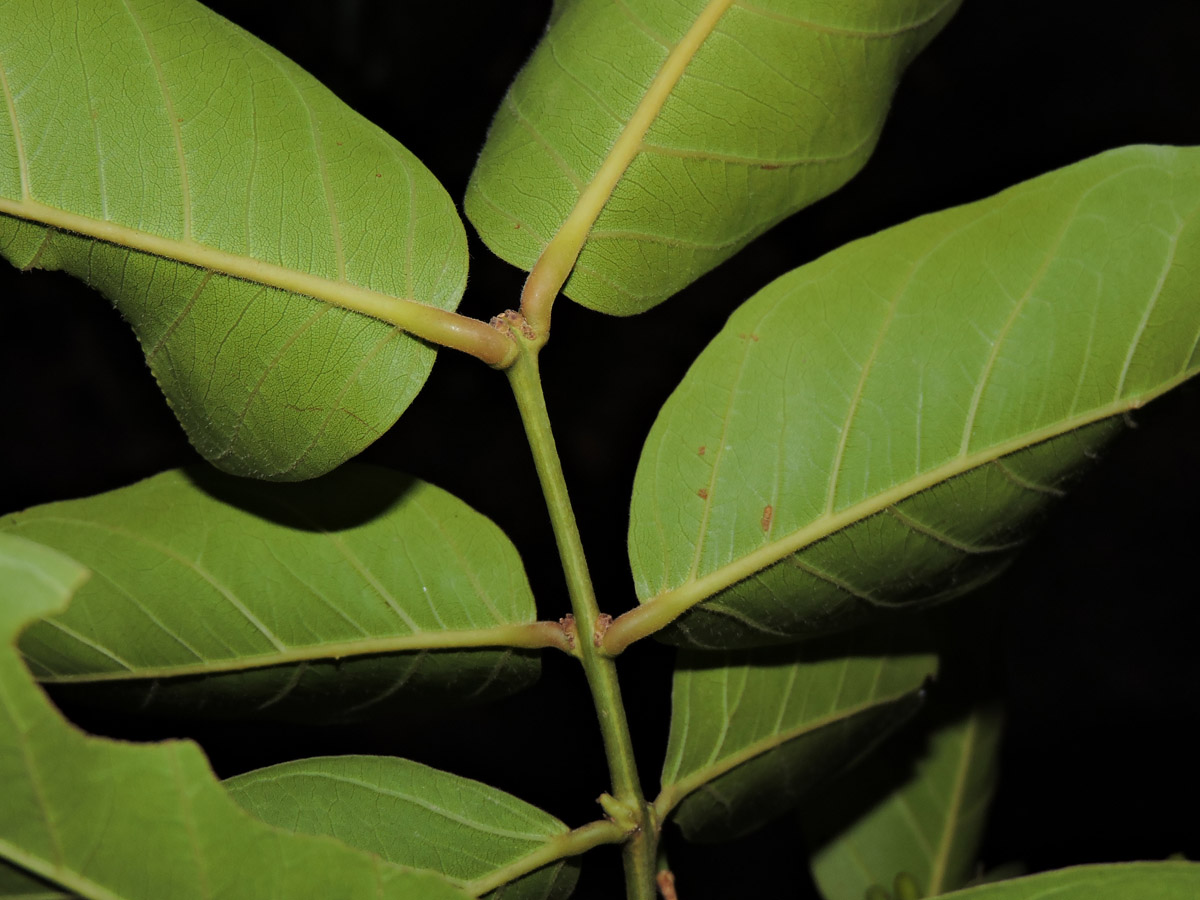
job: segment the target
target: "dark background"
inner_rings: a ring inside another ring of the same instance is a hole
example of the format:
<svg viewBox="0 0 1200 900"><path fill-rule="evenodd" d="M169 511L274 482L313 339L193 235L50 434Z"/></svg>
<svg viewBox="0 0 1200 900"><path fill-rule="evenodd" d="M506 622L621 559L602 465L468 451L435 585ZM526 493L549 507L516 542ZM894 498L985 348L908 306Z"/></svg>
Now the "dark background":
<svg viewBox="0 0 1200 900"><path fill-rule="evenodd" d="M602 317L562 300L556 307L554 339L542 356L547 395L603 609L618 613L634 603L624 548L628 497L641 442L661 404L734 306L772 278L845 242L926 212L981 198L1017 181L1127 143L1200 144L1200 2L1155 0L1117 6L1070 0L969 1L907 73L875 156L851 184L780 226L749 249L651 313L629 320ZM1021 859L1033 870L1083 862L1200 854L1195 734L1200 723L1199 668L1193 647L1200 616L1192 577L1193 511L1200 500L1200 387L1187 385L1135 415L1138 426L1055 512L1020 560L988 593L1004 608L1002 686L1010 714L1000 787L982 856L988 865ZM132 334L102 298L61 275L0 270L0 384L4 385L0 512L106 490L196 459L151 379ZM493 110L543 28L549 2L230 2L212 6L299 61L352 106L406 143L460 199ZM221 776L304 754L366 752L404 755L497 784L577 825L597 816L593 800L607 785L594 722L578 666L550 653L535 692L482 710L409 727L390 721L340 729L113 720L71 710L88 727L139 739L187 733L202 740ZM449 489L498 522L521 549L545 618L566 612L565 591L529 456L504 379L470 358L446 352L410 411L363 458L419 475ZM784 821L716 853L667 836L683 900L737 896L806 897L810 889L794 822ZM647 641L629 650L620 665L646 788L653 794L667 731L670 651ZM495 258L472 236L472 273L461 312L484 318L516 303L523 275ZM615 851L589 854L578 898L621 896Z"/></svg>

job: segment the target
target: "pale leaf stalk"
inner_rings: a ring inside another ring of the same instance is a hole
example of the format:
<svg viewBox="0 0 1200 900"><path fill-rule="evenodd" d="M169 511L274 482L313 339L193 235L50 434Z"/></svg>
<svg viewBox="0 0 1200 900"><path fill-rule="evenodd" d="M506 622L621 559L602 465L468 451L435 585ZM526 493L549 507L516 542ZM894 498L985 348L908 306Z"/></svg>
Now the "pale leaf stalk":
<svg viewBox="0 0 1200 900"><path fill-rule="evenodd" d="M539 622L499 625L485 628L437 631L420 631L405 635L366 638L308 646L297 646L262 654L201 661L185 665L172 665L69 674L36 674L41 684L83 684L188 677L254 670L292 664L312 663L386 654L430 650L453 650L473 648L558 649L569 654L573 652L567 634L558 622Z"/></svg>
<svg viewBox="0 0 1200 900"><path fill-rule="evenodd" d="M517 339L521 349L514 364L506 370L523 422L553 526L577 628L575 653L583 666L596 711L612 781L613 797L606 799L622 808L635 825L624 848L627 900L654 900L657 820L644 797L638 776L632 744L614 662L599 650L602 621L546 409L533 340L521 335ZM514 335L520 335L520 328L513 328Z"/></svg>
<svg viewBox="0 0 1200 900"><path fill-rule="evenodd" d="M626 831L611 821L606 819L593 822L551 839L535 851L476 880L460 884L464 891L476 897L483 895L547 865L566 858L580 855L588 850L604 844L621 843L626 839Z"/></svg>

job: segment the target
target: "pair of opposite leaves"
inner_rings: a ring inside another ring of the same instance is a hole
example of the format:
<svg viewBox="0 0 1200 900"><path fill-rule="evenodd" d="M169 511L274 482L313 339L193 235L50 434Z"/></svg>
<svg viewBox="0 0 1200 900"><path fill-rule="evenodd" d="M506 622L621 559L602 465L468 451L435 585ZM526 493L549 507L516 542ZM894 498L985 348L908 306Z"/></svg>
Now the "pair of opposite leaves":
<svg viewBox="0 0 1200 900"><path fill-rule="evenodd" d="M1023 523L1113 428L1114 416L1168 389L1194 372L1195 152L1133 147L1097 157L972 205L927 217L846 247L779 280L746 303L700 358L666 406L647 443L635 486L630 541L639 598L664 622L715 598L677 624L675 637L703 647L783 642L922 595L965 591L1005 561ZM453 309L465 284L465 235L450 200L431 174L396 142L351 112L294 64L191 0L157 4L54 4L10 0L2 62L11 115L0 127L0 250L21 267L65 268L106 292L135 327L152 368L194 443L210 461L234 473L280 479L310 478L338 465L391 425L427 378L434 349L393 326L350 311L368 294L403 321L413 309ZM901 11L879 0L839 5L837 22L813 3L579 3L557 4L549 30L504 100L467 191L466 209L487 243L527 269L597 184L615 175L564 290L584 304L614 313L634 313L664 299L784 216L845 182L870 152L901 68L951 16L957 3L925 2Z"/></svg>
<svg viewBox="0 0 1200 900"><path fill-rule="evenodd" d="M98 896L139 900L171 894L233 898L279 895L299 897L372 896L407 900L477 896L480 889L392 863L421 866L432 855L424 841L415 850L396 835L399 808L416 806L423 836L438 835L451 848L432 850L433 869L458 876L486 867L494 852L551 841L564 830L560 823L498 791L400 760L311 760L246 775L228 786L241 805L285 826L275 829L238 812L229 794L221 789L194 745L172 741L147 747L85 736L67 724L29 680L13 644L22 625L60 610L89 573L70 558L16 536L0 534L0 580L16 589L0 608L0 712L14 727L0 729L0 769L5 770L6 803L0 806L0 852L22 868L0 865L0 894L7 896ZM1045 897L1098 899L1152 894L1165 900L1194 896L1198 867L1184 862L1069 869L965 891L962 900L1034 900ZM572 865L536 871L504 896L564 898L571 892ZM344 819L349 799L359 793L367 794L369 816ZM405 796L386 776L391 772L417 797ZM297 790L271 790L274 780L296 782ZM306 834L346 836L347 845ZM381 776L379 797L372 803L372 783ZM312 808L334 810L336 814L311 816ZM313 793L327 798L325 803L305 803ZM422 783L439 791L422 798ZM103 791L95 779L97 770L105 773ZM439 815L451 820L449 836Z"/></svg>
<svg viewBox="0 0 1200 900"><path fill-rule="evenodd" d="M393 424L425 382L435 349L404 331L420 333L423 310L454 310L466 286L466 237L453 203L432 174L400 144L355 114L292 62L194 1L88 3L8 1L1 58L11 114L0 121L0 247L18 267L63 268L103 291L133 325L155 375L198 451L233 474L288 481L315 477L352 457ZM486 242L505 259L529 270L589 189L616 171L615 188L598 209L565 292L589 307L616 314L639 312L670 296L785 216L839 187L863 165L875 142L900 70L951 16L957 2L925 0L902 11L880 0L842 4L836 20L808 19L807 4L584 2L557 4L551 26L502 103L467 191L465 209ZM402 329L350 311L370 308Z"/></svg>

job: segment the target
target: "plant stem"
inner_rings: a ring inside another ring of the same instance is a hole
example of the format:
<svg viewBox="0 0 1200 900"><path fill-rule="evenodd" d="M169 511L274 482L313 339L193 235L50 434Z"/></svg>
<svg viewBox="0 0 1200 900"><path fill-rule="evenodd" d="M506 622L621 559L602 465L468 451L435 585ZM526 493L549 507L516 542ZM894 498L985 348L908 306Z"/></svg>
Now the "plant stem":
<svg viewBox="0 0 1200 900"><path fill-rule="evenodd" d="M579 636L575 650L583 666L596 711L609 767L613 793L605 808L613 805L629 820L631 836L624 849L627 893L628 900L652 900L655 896L655 857L657 841L657 822L642 793L614 661L599 651L598 626L601 620L582 545L550 425L541 386L535 341L513 329L521 349L514 364L506 370L523 422L553 526Z"/></svg>

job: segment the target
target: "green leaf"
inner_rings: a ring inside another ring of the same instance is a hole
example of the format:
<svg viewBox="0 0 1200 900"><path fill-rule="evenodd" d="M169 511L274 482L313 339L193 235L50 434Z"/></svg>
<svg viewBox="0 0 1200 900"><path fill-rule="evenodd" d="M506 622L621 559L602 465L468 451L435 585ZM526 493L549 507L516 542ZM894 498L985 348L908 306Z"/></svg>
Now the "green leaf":
<svg viewBox="0 0 1200 900"><path fill-rule="evenodd" d="M300 833L331 836L398 865L441 872L475 896L483 886L503 885L486 895L495 900L563 900L570 895L578 875L578 865L555 855L569 829L556 818L494 787L398 758L353 756L304 760L265 768L224 782L235 802L263 821Z"/></svg>
<svg viewBox="0 0 1200 900"><path fill-rule="evenodd" d="M662 778L663 790L655 804L661 815L675 809L675 818L687 838L702 842L742 836L794 806L802 794L862 755L919 707L921 685L936 672L936 657L926 653L869 647L861 634L793 647L747 653L681 653L674 678L670 734Z"/></svg>
<svg viewBox="0 0 1200 900"><path fill-rule="evenodd" d="M1066 900L1185 900L1192 900L1200 895L1200 864L1180 862L1137 863L1079 866L972 888L943 895L948 900Z"/></svg>
<svg viewBox="0 0 1200 900"><path fill-rule="evenodd" d="M460 900L467 896L436 875L408 871L329 839L295 835L257 822L237 807L217 782L196 744L173 741L147 747L85 736L63 720L30 678L14 647L18 629L32 619L59 611L87 573L71 559L19 537L0 533L0 782L4 787L4 802L0 804L0 860L75 895L106 900L260 900L264 897L286 897L292 900L369 897L399 900Z"/></svg>
<svg viewBox="0 0 1200 900"><path fill-rule="evenodd" d="M95 572L67 611L32 626L20 646L35 674L44 682L85 691L94 700L154 709L223 715L254 713L310 720L322 714L342 718L378 714L389 705L411 708L508 694L537 678L538 658L512 645L545 646L545 630L536 624L532 595L516 550L495 525L446 492L410 477L375 467L349 465L326 477L301 484L268 484L222 475L205 467L167 472L126 488L89 498L40 506L0 520L0 529L58 548Z"/></svg>
<svg viewBox="0 0 1200 900"><path fill-rule="evenodd" d="M391 426L421 388L434 361L434 349L390 324L349 311L356 308L415 329L455 308L464 288L467 266L465 232L448 195L428 170L400 144L353 112L299 66L193 0L8 0L0 3L0 98L0 254L20 268L62 269L84 280L110 298L136 331L151 369L197 450L230 473L286 480L313 478L351 457Z"/></svg>
<svg viewBox="0 0 1200 900"><path fill-rule="evenodd" d="M505 260L529 271L556 235L580 253L563 291L584 306L623 316L657 305L790 214L839 188L861 168L876 144L897 80L907 64L951 18L959 0L819 2L815 0L690 0L683 2L575 0L556 4L549 29L503 100L465 195L465 211L487 245Z"/></svg>
<svg viewBox="0 0 1200 900"><path fill-rule="evenodd" d="M813 804L801 814L812 844L818 846L811 862L815 879L825 900L860 900L872 885L891 885L897 873L910 873L925 896L936 896L966 885L973 875L988 807L995 785L1002 716L997 706L975 708L939 722L915 760L892 752L876 754L829 790L822 804Z"/></svg>
<svg viewBox="0 0 1200 900"><path fill-rule="evenodd" d="M641 607L607 632L605 647L617 651L636 625L639 637L683 614L666 639L699 646L745 646L788 641L843 627L892 607L954 596L989 578L1008 562L1035 517L1122 425L1122 415L1195 375L1200 358L1200 149L1134 147L1113 151L1016 186L992 198L921 218L844 247L777 280L745 303L706 349L661 411L642 453L634 488L629 547Z"/></svg>

